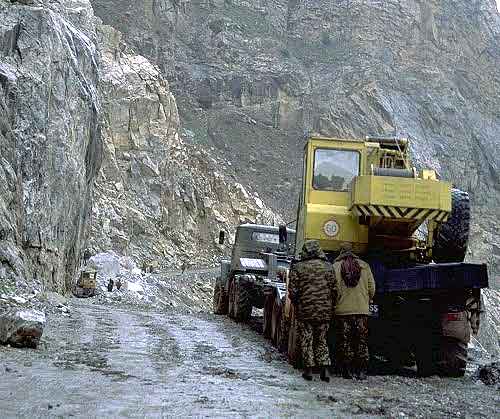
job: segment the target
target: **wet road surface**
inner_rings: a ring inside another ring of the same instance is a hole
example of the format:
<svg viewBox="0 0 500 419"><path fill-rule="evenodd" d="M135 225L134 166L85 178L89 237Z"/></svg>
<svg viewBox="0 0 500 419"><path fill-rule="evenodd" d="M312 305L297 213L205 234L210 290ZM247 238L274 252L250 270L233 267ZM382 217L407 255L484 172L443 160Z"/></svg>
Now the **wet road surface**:
<svg viewBox="0 0 500 419"><path fill-rule="evenodd" d="M369 417L377 416L400 417L408 416L494 417L498 414L499 392L469 378L453 380L435 377L420 379L397 376L375 376L362 383L334 377L329 385L316 379L311 383L305 382L265 340L249 327L236 324L223 317L205 314L190 315L174 312L156 313L92 304L92 300L73 300L71 317L50 317L45 331L41 347L37 350L22 350L0 347L0 417L169 417L173 416L248 417L312 417L352 416Z"/></svg>

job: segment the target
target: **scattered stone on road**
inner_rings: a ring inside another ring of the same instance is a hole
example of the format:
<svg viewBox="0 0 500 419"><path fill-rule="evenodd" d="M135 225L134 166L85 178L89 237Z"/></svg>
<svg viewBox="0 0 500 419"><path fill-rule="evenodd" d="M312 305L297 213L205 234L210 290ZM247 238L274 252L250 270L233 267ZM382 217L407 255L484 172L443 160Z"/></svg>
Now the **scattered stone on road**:
<svg viewBox="0 0 500 419"><path fill-rule="evenodd" d="M54 292L45 292L40 295L39 294L39 299L55 307L60 307L69 305L68 304L68 299L62 295L58 293Z"/></svg>
<svg viewBox="0 0 500 419"><path fill-rule="evenodd" d="M95 299L74 299L70 301L71 317L51 316L43 334L42 343L37 351L22 351L0 346L0 417L46 417L50 405L50 415L57 417L235 417L369 417L478 417L489 418L497 416L498 396L496 388L485 385L471 375L458 379L431 377L420 379L415 376L387 375L369 376L367 381L362 383L335 377L327 385L315 377L314 381L306 382L267 341L250 326L237 324L225 317L204 313L191 314L177 309L166 309L156 312L123 304L120 308Z"/></svg>
<svg viewBox="0 0 500 419"><path fill-rule="evenodd" d="M488 365L483 366L479 368L478 373L480 379L483 383L487 385L491 385L500 384L500 362L495 362Z"/></svg>
<svg viewBox="0 0 500 419"><path fill-rule="evenodd" d="M11 310L0 315L0 344L9 345L17 347L21 347L36 348L40 341L46 321L45 314L37 310Z"/></svg>

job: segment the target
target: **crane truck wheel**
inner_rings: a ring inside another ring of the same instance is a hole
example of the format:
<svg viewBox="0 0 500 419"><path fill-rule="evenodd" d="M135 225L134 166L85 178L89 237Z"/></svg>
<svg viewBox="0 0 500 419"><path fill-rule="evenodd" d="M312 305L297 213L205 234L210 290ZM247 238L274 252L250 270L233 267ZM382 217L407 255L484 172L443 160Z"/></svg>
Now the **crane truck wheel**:
<svg viewBox="0 0 500 419"><path fill-rule="evenodd" d="M263 334L265 338L271 338L271 322L272 316L273 300L273 296L271 296L267 295L265 298L263 314Z"/></svg>
<svg viewBox="0 0 500 419"><path fill-rule="evenodd" d="M274 298L272 310L271 329L271 339L273 343L277 348L279 344L279 338L278 334L280 333L281 308L280 304L277 302L276 298Z"/></svg>
<svg viewBox="0 0 500 419"><path fill-rule="evenodd" d="M443 263L462 262L466 254L469 234L470 222L470 202L468 193L457 189L452 189L452 210L447 221L440 226L435 237L433 247L433 258L436 263Z"/></svg>
<svg viewBox="0 0 500 419"><path fill-rule="evenodd" d="M286 323L284 312L284 306L285 302L284 299L281 301L275 299L273 306L273 318L274 326L273 343L279 352L286 352L286 348L288 343L288 339Z"/></svg>
<svg viewBox="0 0 500 419"><path fill-rule="evenodd" d="M282 309L278 328L277 339L277 348L280 353L286 353L288 345L288 338L289 330L287 322L284 311L284 302L282 302Z"/></svg>
<svg viewBox="0 0 500 419"><path fill-rule="evenodd" d="M246 286L245 282L240 279L235 279L234 284L234 319L238 322L247 322L250 318L252 310L252 305L251 296Z"/></svg>
<svg viewBox="0 0 500 419"><path fill-rule="evenodd" d="M225 291L224 286L220 282L218 278L214 287L213 304L213 310L214 314L220 314L225 315L228 311L228 298Z"/></svg>
<svg viewBox="0 0 500 419"><path fill-rule="evenodd" d="M234 308L235 304L234 299L234 281L235 280L231 279L229 284L228 301L228 317L233 318L234 318Z"/></svg>
<svg viewBox="0 0 500 419"><path fill-rule="evenodd" d="M220 294L220 286L217 280L214 287L213 298L213 310L214 314L219 314L218 310Z"/></svg>

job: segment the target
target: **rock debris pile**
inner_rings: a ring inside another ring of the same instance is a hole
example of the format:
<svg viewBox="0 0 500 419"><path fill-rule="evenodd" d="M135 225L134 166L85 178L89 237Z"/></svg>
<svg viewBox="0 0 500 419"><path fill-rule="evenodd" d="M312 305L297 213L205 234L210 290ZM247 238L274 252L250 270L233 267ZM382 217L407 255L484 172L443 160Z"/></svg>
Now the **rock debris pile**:
<svg viewBox="0 0 500 419"><path fill-rule="evenodd" d="M118 253L131 255L142 261L158 260L163 267L180 267L183 263L207 265L214 262L222 250L217 241L220 229L230 233L239 222L277 223L281 219L268 210L256 193L249 191L224 174L224 163L212 157L210 152L184 142L179 135L179 118L176 102L160 70L143 57L136 55L126 47L119 32L108 26L98 26L102 61L102 73L101 88L103 100L104 132L104 161L96 186L96 200L92 215L91 246L94 252L112 250Z"/></svg>
<svg viewBox="0 0 500 419"><path fill-rule="evenodd" d="M0 315L0 344L9 345L17 347L21 347L36 348L40 341L46 321L45 314L37 310L11 310Z"/></svg>
<svg viewBox="0 0 500 419"><path fill-rule="evenodd" d="M477 374L479 378L484 384L489 385L496 385L500 388L500 362L496 362L480 367Z"/></svg>
<svg viewBox="0 0 500 419"><path fill-rule="evenodd" d="M86 267L97 271L97 282L98 294L94 301L96 304L109 303L124 306L129 306L160 310L175 308L186 313L196 313L202 311L208 311L212 303L212 285L214 273L211 269L181 272L143 272L130 257L120 256L111 250L110 252L100 253L91 258ZM107 290L111 280L112 291ZM116 284L120 282L120 289L117 288Z"/></svg>
<svg viewBox="0 0 500 419"><path fill-rule="evenodd" d="M303 134L310 131L326 135L363 137L368 134L401 134L411 137L414 157L418 165L437 169L444 178L470 193L474 211L470 258L479 261L487 261L493 274L500 274L500 239L497 233L500 203L500 143L500 80L497 73L500 63L500 15L493 0L445 0L441 1L371 0L327 0L279 1L213 0L209 1L171 0L138 2L117 0L91 0L96 15L123 33L123 39L138 52L160 68L176 97L184 129L192 142L207 148L212 147L231 164L230 169L244 186L250 185L258 190L263 200L289 220L294 220L303 145Z"/></svg>

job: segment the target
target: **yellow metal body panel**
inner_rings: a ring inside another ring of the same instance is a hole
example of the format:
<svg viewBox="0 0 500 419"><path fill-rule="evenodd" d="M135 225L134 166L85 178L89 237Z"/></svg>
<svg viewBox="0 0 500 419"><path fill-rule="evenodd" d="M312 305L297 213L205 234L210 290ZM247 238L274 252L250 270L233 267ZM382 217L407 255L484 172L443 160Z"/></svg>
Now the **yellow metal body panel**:
<svg viewBox="0 0 500 419"><path fill-rule="evenodd" d="M364 142L355 140L311 138L306 145L305 154L305 166L302 196L299 206L296 252L300 252L304 240L314 239L319 240L323 251L338 251L341 243L347 241L353 243L355 251L365 253L368 242L368 227L358 224L358 218L350 211L351 201L349 191L338 192L334 191L315 190L312 185L314 166L314 157L316 149L354 150L360 152L360 174L365 169ZM325 224L333 220L338 226L338 232L334 237L326 235Z"/></svg>
<svg viewBox="0 0 500 419"><path fill-rule="evenodd" d="M91 289L96 288L96 280L94 279L83 279L82 284L82 288Z"/></svg>
<svg viewBox="0 0 500 419"><path fill-rule="evenodd" d="M329 138L311 137L305 147L303 181L297 216L297 241L296 252L300 252L303 242L309 239L319 240L324 251L338 251L342 242L350 242L355 252L364 253L368 250L369 240L372 234L389 237L410 238L412 233L425 221L433 221L431 229L438 223L446 220L451 210L451 184L447 182L437 181L433 171L425 170L419 178L380 176L372 176L372 168L377 166L410 170L410 161L407 147L403 148L391 149L369 141ZM359 173L353 180L348 191L315 190L313 184L316 149L350 150L359 153Z"/></svg>
<svg viewBox="0 0 500 419"><path fill-rule="evenodd" d="M97 284L96 285L96 280L97 272L95 271L87 270L89 271L84 271L82 272L80 277L77 282L77 285L82 288L89 289L95 289Z"/></svg>
<svg viewBox="0 0 500 419"><path fill-rule="evenodd" d="M435 171L431 169L423 169L421 175L422 179L427 179L436 181L437 180L437 175Z"/></svg>
<svg viewBox="0 0 500 419"><path fill-rule="evenodd" d="M352 205L370 205L408 208L431 209L451 212L451 184L448 182L439 182L432 180L379 176L358 176L354 181L352 187Z"/></svg>
<svg viewBox="0 0 500 419"><path fill-rule="evenodd" d="M368 227L358 224L358 218L351 213L347 206L328 205L320 204L307 204L307 214L305 222L305 239L315 239L319 240L323 250L328 251L334 251L339 250L339 247L342 242L349 242L353 243L356 251L364 251L368 242ZM333 220L338 226L338 233L333 237L329 236L325 231L325 225Z"/></svg>

